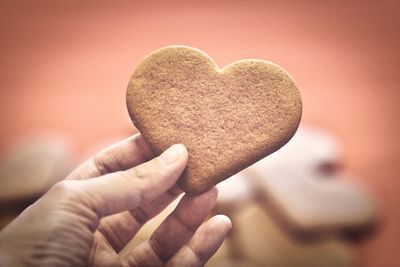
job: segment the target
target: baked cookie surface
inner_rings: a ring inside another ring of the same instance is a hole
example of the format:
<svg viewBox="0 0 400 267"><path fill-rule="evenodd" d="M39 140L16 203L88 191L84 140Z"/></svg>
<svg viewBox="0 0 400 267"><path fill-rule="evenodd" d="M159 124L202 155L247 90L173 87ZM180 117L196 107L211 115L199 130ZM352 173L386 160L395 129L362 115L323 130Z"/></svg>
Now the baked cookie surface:
<svg viewBox="0 0 400 267"><path fill-rule="evenodd" d="M185 192L197 194L207 190L219 182L233 175L283 146L295 133L301 118L302 106L300 94L294 81L287 72L277 65L263 60L251 59L237 61L220 69L211 58L200 50L183 46L170 46L156 51L145 58L132 75L127 91L127 105L129 114L134 124L158 154L175 143L182 143L187 147L189 154L188 165L179 182Z"/></svg>

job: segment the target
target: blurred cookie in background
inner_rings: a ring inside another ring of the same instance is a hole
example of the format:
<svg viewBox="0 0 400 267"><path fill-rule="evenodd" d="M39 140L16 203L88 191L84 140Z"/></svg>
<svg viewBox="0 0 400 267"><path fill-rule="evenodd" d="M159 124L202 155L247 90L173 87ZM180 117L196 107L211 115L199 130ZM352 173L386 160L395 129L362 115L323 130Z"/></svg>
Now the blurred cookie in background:
<svg viewBox="0 0 400 267"><path fill-rule="evenodd" d="M341 232L357 231L361 228L368 228L376 222L377 218L375 205L363 188L361 184L356 185L351 183L350 175L346 173L342 165L343 152L337 139L332 135L320 129L302 127L288 144L277 152L253 165L246 173L250 179L253 187L257 189L260 203L273 213L274 217L296 237L308 239Z"/></svg>
<svg viewBox="0 0 400 267"><path fill-rule="evenodd" d="M343 154L340 144L334 136L320 129L301 126L292 139L281 149L218 185L220 193L215 213L224 213L230 216L233 222L233 227L226 242L231 258L247 260L262 266L353 266L355 262L353 252L342 237L342 232L349 233L356 232L368 237L368 232L363 230L374 224L378 218L375 205L361 185L351 184L342 164Z"/></svg>
<svg viewBox="0 0 400 267"><path fill-rule="evenodd" d="M345 267L356 266L356 260L354 252L348 244L336 238L331 238L311 243L304 243L292 238L276 224L271 215L264 208L257 204L253 204L242 210L235 218L233 224L237 231L236 244L242 251L242 259L249 261L259 266L290 267L294 266L301 267Z"/></svg>
<svg viewBox="0 0 400 267"><path fill-rule="evenodd" d="M21 212L26 207L32 203L49 189L54 184L65 177L75 166L74 157L74 148L70 139L63 134L50 132L41 132L28 135L11 145L7 151L2 156L0 160L0 229Z"/></svg>

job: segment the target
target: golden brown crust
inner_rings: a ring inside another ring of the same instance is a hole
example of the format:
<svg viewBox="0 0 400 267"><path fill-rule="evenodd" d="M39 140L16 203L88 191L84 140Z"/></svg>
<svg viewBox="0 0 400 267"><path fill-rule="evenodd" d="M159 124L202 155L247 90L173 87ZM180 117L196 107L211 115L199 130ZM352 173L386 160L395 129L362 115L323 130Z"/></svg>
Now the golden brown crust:
<svg viewBox="0 0 400 267"><path fill-rule="evenodd" d="M179 183L185 192L198 194L205 191L214 185L252 164L283 146L294 134L300 122L302 107L300 94L293 80L287 72L280 67L267 61L250 59L238 61L219 69L212 59L204 53L196 49L182 46L173 46L157 50L144 59L132 76L127 91L127 105L130 116L135 125L157 152L161 152L174 143L183 143L189 151L189 160L187 168Z"/></svg>

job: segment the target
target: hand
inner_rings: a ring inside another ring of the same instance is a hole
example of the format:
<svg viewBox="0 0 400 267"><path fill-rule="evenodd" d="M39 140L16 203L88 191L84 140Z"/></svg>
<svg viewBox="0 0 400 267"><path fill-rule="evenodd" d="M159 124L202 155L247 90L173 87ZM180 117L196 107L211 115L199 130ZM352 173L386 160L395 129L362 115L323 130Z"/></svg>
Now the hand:
<svg viewBox="0 0 400 267"><path fill-rule="evenodd" d="M187 164L188 156L186 149L183 145L174 145L155 159L148 144L141 135L137 135L120 142L96 155L75 170L64 180L56 184L42 197L27 209L0 233L0 266L182 266L203 266L220 246L231 226L230 220L226 216L217 215L202 224L215 204L217 193L215 188L197 196L185 195L174 210L155 231L149 239L135 248L123 257L118 254L137 232L144 223L157 214L182 193L176 182Z"/></svg>

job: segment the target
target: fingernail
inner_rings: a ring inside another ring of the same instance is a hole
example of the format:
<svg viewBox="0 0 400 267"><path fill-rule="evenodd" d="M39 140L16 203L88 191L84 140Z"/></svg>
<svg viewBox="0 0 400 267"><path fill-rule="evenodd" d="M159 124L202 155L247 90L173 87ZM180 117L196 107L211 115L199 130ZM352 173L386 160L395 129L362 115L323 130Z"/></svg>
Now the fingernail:
<svg viewBox="0 0 400 267"><path fill-rule="evenodd" d="M184 151L185 149L185 147L181 144L175 144L162 153L160 157L161 161L165 164L172 164L176 162L180 157Z"/></svg>

